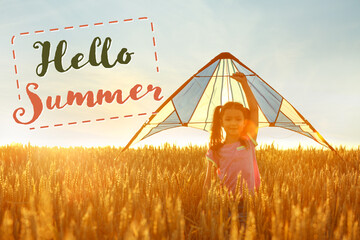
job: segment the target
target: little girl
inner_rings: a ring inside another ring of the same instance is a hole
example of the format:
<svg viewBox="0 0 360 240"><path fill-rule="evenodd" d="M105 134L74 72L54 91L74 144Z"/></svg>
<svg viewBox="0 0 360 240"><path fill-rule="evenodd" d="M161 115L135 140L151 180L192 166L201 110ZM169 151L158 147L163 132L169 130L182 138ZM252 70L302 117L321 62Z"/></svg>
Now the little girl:
<svg viewBox="0 0 360 240"><path fill-rule="evenodd" d="M210 185L212 169L214 169L222 183L225 184L231 193L235 194L236 186L239 174L241 174L240 184L244 181L248 188L250 193L254 193L254 188L258 189L260 185L260 176L255 154L258 120L258 110L256 100L250 89L245 76L243 73L236 73L231 76L241 83L249 105L249 109L243 107L243 105L237 102L228 102L223 106L216 106L214 113L210 140L209 149L206 155L207 160L207 171L204 186L206 190ZM242 196L239 205L239 216L241 224L246 225L246 215L243 209L243 201ZM222 132L223 128L226 134L224 139ZM240 194L243 192L240 185Z"/></svg>

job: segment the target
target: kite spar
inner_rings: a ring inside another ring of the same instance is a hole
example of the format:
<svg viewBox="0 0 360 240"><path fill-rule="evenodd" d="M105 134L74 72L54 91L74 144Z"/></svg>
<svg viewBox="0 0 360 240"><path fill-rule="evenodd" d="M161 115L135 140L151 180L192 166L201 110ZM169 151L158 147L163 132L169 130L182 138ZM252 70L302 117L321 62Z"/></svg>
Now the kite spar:
<svg viewBox="0 0 360 240"><path fill-rule="evenodd" d="M234 101L242 103L246 108L248 105L245 94L240 83L229 76L237 72L241 72L245 74L249 85L257 101L259 114L259 127L281 127L298 133L308 137L325 146L335 151L332 147L298 111L284 98L260 77L231 54L227 52L223 52L213 59L189 79L168 98L143 125L124 148L123 151L133 144L157 133L168 129L182 126L196 128L210 132L212 121L213 113L216 106L224 104L229 101Z"/></svg>

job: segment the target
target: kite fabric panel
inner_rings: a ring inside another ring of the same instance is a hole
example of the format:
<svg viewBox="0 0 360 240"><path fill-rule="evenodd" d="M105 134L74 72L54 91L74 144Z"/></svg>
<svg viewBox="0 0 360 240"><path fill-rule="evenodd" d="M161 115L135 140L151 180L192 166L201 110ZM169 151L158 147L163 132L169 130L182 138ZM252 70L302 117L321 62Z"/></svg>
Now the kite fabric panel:
<svg viewBox="0 0 360 240"><path fill-rule="evenodd" d="M150 117L130 141L124 149L127 149L130 145L138 142L154 134L168 129L182 126L196 128L210 132L211 128L213 113L216 106L223 105L229 101L236 101L248 108L248 103L243 89L240 82L230 77L233 73L240 72L244 73L247 79L249 86L255 97L258 105L259 127L279 127L293 131L308 137L325 146L333 149L326 141L296 109L276 91L255 73L229 53L221 53L196 73L176 91L156 110L156 114Z"/></svg>

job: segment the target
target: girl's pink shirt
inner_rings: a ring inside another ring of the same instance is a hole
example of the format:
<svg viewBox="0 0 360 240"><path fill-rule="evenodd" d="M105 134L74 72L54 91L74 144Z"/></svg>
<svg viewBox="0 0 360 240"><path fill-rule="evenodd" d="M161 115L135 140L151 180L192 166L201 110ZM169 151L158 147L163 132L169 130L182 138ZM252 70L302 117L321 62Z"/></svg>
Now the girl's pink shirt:
<svg viewBox="0 0 360 240"><path fill-rule="evenodd" d="M256 142L248 137L247 139L250 147L247 149L238 142L240 141L229 144L224 144L219 151L218 155L219 157L218 161L216 161L213 151L209 149L206 155L207 159L212 162L216 164L218 168L217 174L220 179L234 195L238 176L241 172L241 181L245 180L247 184L250 193L254 193L254 188L259 189L261 180L256 158L255 151ZM241 185L240 187L240 193L242 193Z"/></svg>

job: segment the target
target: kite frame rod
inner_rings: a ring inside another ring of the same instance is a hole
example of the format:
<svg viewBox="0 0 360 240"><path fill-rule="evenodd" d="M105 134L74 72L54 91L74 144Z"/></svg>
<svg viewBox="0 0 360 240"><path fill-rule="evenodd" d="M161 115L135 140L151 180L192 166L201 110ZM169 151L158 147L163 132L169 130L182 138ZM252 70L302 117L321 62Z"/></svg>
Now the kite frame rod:
<svg viewBox="0 0 360 240"><path fill-rule="evenodd" d="M212 123L211 121L208 121L204 122L193 122L183 123L186 124L195 124L208 123ZM166 123L162 122L163 125L178 125L182 123ZM293 122L299 126L301 125L299 124L303 124L307 125L306 124L305 122ZM147 123L147 125L157 125L161 123L159 123ZM285 124L287 123L292 125L291 123L285 122L277 122L275 123L280 123ZM258 122L261 123L271 124L272 123L266 122ZM273 126L276 127L282 127L280 126Z"/></svg>
<svg viewBox="0 0 360 240"><path fill-rule="evenodd" d="M194 75L194 77L230 77L233 75L221 75L207 76L198 76ZM255 74L250 74L246 75L244 74L246 76L258 76Z"/></svg>

